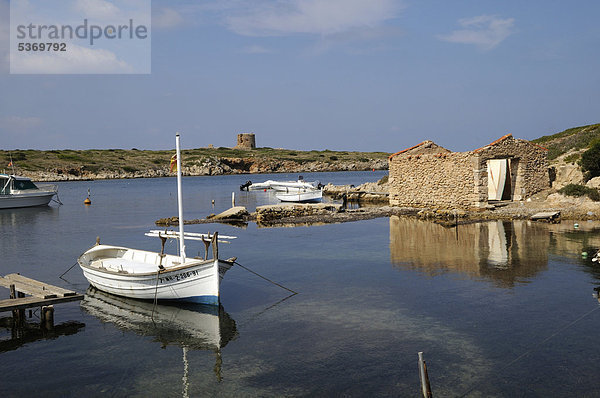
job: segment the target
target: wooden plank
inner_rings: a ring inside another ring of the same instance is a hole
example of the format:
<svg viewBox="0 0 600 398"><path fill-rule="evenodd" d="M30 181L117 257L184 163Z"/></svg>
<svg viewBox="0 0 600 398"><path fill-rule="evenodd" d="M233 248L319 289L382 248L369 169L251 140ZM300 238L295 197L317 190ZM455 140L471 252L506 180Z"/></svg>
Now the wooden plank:
<svg viewBox="0 0 600 398"><path fill-rule="evenodd" d="M58 297L58 295L48 290L44 290L35 286L30 285L21 283L16 281L9 280L3 279L5 278L0 278L0 282L1 282L3 286L9 285L9 286L15 286L15 291L20 293L24 293L30 295L40 298L51 298Z"/></svg>
<svg viewBox="0 0 600 398"><path fill-rule="evenodd" d="M553 219L559 216L560 216L560 211L554 211L550 212L540 212L533 215L531 217L532 220L547 219Z"/></svg>
<svg viewBox="0 0 600 398"><path fill-rule="evenodd" d="M3 278L11 281L17 285L17 290L27 293L26 288L19 289L19 287L23 287L23 285L33 288L32 291L37 291L39 297L43 297L44 295L54 295L60 297L64 297L78 294L72 291L48 284L31 279L18 274L9 274ZM45 294L41 295L42 294L38 292L45 292ZM28 294L36 295L32 293L28 293Z"/></svg>
<svg viewBox="0 0 600 398"><path fill-rule="evenodd" d="M0 312L4 312L8 311L24 309L62 303L67 302L83 300L84 296L79 294L73 296L44 299L30 296L22 298L0 300Z"/></svg>

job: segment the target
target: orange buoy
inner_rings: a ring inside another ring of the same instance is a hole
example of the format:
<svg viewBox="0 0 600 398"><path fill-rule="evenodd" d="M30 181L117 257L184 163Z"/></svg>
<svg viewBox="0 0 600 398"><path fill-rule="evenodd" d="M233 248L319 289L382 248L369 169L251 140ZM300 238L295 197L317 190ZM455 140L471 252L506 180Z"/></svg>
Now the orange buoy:
<svg viewBox="0 0 600 398"><path fill-rule="evenodd" d="M89 198L89 197L85 199L84 202L85 205L91 205L91 200Z"/></svg>

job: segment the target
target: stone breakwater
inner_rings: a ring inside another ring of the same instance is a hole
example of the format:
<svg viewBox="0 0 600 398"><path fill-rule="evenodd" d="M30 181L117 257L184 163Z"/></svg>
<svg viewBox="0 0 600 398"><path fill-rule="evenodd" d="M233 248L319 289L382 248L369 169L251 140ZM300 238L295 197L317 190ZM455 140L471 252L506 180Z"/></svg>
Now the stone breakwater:
<svg viewBox="0 0 600 398"><path fill-rule="evenodd" d="M336 223L363 220L394 215L416 215L419 209L414 209L384 206L378 207L351 209L344 208L342 204L332 204L320 203L318 204L286 204L258 206L255 212L249 213L244 207L238 206L217 215L210 215L204 219L184 220L184 224L201 224L219 222L239 225L240 223L255 222L260 226L273 226L312 225L328 223ZM178 225L178 217L169 217L155 221L156 225L165 227Z"/></svg>
<svg viewBox="0 0 600 398"><path fill-rule="evenodd" d="M468 210L462 209L446 209L401 207L388 205L363 207L355 209L346 208L341 204L337 203L305 204L283 204L258 206L255 212L250 213L243 207L239 206L226 211L218 215L209 215L206 219L185 220L184 224L200 224L220 222L243 226L249 222L256 222L259 227L303 226L364 220L395 215L433 221L448 227L481 221L502 220L532 220L536 214L544 212L557 212L561 215L552 222L563 220L600 220L600 202L594 202L586 198L571 198L555 193L550 194L541 194L528 201L507 203L493 208ZM160 226L173 226L178 225L178 217L158 219L155 223Z"/></svg>
<svg viewBox="0 0 600 398"><path fill-rule="evenodd" d="M186 161L182 169L182 175L187 176L196 176L242 174L279 173L302 173L317 172L350 171L387 170L388 166L387 159L376 159L356 161L337 161L333 162L317 161L309 161L301 162L263 158L230 158L210 157L198 160ZM17 170L16 174L28 177L35 181L64 181L118 179L151 178L173 176L168 166L163 166L144 170L126 171L122 169L108 170L103 169L94 171L88 169L84 166L53 168L42 171Z"/></svg>

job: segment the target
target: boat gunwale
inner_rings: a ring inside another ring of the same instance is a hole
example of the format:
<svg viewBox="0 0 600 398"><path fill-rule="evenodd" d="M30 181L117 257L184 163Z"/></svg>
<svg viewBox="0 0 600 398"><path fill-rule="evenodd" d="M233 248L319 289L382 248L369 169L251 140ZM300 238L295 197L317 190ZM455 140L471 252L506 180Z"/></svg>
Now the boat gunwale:
<svg viewBox="0 0 600 398"><path fill-rule="evenodd" d="M103 268L91 266L87 264L83 264L78 257L77 263L81 266L80 267L89 269L104 273L123 276L127 275L132 276L153 276L187 269L187 268L194 267L201 265L206 265L214 262L214 259L202 260L204 259L193 259L198 260L191 264L182 265L175 267L171 268L159 269L157 265L157 272L134 273L130 272L114 271L110 270L107 268ZM219 261L225 261L223 260L216 260Z"/></svg>

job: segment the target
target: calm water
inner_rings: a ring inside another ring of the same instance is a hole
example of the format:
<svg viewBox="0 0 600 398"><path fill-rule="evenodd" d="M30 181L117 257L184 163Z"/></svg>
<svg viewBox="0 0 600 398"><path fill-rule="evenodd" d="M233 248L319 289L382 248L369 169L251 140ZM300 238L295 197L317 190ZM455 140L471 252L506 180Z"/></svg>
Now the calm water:
<svg viewBox="0 0 600 398"><path fill-rule="evenodd" d="M600 268L580 254L600 247L600 225L583 221L576 230L572 221L556 225L522 222L492 222L447 229L431 223L393 217L351 223L295 228L257 228L254 223L243 229L213 224L187 226L189 232L215 231L240 237L230 245L220 245L222 257L237 256L240 263L300 293L289 298L287 292L235 266L222 282L222 308L159 305L151 321L152 305L91 291L77 266L62 279L58 278L100 235L102 242L158 251L160 242L143 236L156 219L177 215L175 178L157 179L60 183L59 190L64 206L0 211L0 274L15 272L87 294L84 302L56 305L55 317L56 331L44 338L35 329L12 337L10 328L0 328L0 396L326 396L419 396L417 352L424 351L434 396L502 397L600 396L598 331L600 327L600 306L592 288L600 285ZM265 192L240 193L238 188L249 176L184 177L185 219L200 218L229 208L232 190L236 192L236 202L250 208L277 200ZM305 174L305 179L342 184L379 180L383 172ZM251 180L294 179L296 175L253 175ZM82 206L89 187L93 196L91 207ZM188 242L188 253L193 253L194 242ZM2 288L0 299L9 296Z"/></svg>

